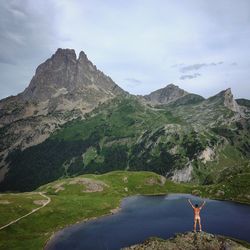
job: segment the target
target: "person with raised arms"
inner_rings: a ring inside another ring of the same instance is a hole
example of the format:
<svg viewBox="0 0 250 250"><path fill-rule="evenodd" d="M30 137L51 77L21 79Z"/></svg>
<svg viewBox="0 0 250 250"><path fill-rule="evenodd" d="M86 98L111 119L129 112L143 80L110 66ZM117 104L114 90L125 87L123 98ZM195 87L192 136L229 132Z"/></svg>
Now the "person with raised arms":
<svg viewBox="0 0 250 250"><path fill-rule="evenodd" d="M202 204L199 208L198 204L193 205L191 201L190 200L189 198L188 201L193 209L194 211L194 232L196 232L196 228L197 222L198 220L199 226L199 230L201 233L202 229L201 223L200 212L203 207L204 207L205 203L205 202L204 200Z"/></svg>

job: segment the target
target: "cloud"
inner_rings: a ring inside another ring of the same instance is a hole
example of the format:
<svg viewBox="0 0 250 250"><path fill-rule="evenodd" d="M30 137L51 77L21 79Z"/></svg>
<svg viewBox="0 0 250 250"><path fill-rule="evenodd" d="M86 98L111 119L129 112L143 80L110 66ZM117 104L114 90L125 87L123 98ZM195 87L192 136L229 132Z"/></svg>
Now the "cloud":
<svg viewBox="0 0 250 250"><path fill-rule="evenodd" d="M213 63L204 63L196 64L185 66L180 68L180 72L184 73L190 71L195 71L205 67L216 66L223 64L223 62L221 61L217 63L211 62Z"/></svg>
<svg viewBox="0 0 250 250"><path fill-rule="evenodd" d="M18 18L27 18L27 15L25 11L22 7L18 5L14 2L10 1L9 3L10 4L6 6L6 9L10 12L11 12L12 15Z"/></svg>
<svg viewBox="0 0 250 250"><path fill-rule="evenodd" d="M172 68L180 67L184 65L184 63L179 63L181 64L177 64L171 65L171 69Z"/></svg>
<svg viewBox="0 0 250 250"><path fill-rule="evenodd" d="M233 66L238 66L238 63L234 62L229 65Z"/></svg>
<svg viewBox="0 0 250 250"><path fill-rule="evenodd" d="M183 75L179 78L180 80L193 79L198 77L202 75L198 73L196 73L192 75Z"/></svg>
<svg viewBox="0 0 250 250"><path fill-rule="evenodd" d="M12 59L8 57L3 54L0 54L0 63L3 64L16 65L16 64Z"/></svg>
<svg viewBox="0 0 250 250"><path fill-rule="evenodd" d="M124 80L128 82L138 84L142 83L142 81L134 78L125 78Z"/></svg>
<svg viewBox="0 0 250 250"><path fill-rule="evenodd" d="M9 40L9 41L17 44L18 45L23 45L25 44L25 40L23 36L19 34L6 31L2 36L7 40Z"/></svg>
<svg viewBox="0 0 250 250"><path fill-rule="evenodd" d="M56 6L53 0L41 1L40 0L34 1L30 0L16 1L8 0L10 1L0 1L0 84L0 99L21 92L29 84L36 67L51 55L58 46L56 44L58 39L54 21L57 15L55 10Z"/></svg>

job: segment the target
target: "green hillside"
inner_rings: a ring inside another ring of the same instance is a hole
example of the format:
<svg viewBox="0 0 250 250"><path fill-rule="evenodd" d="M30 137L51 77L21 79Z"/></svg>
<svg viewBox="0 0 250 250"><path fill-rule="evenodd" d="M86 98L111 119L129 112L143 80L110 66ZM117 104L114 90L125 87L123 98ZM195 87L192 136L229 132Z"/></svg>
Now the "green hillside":
<svg viewBox="0 0 250 250"><path fill-rule="evenodd" d="M77 119L64 125L48 139L44 142L23 151L17 150L11 153L8 158L9 170L3 183L0 184L0 190L9 190L30 191L44 184L62 177L74 176L87 173L100 174L115 170L125 170L136 171L141 170L152 171L162 175L172 176L189 165L193 167L192 175L190 179L193 183L206 184L218 183L224 176L224 172L234 172L240 170L244 172L249 172L243 167L249 163L250 155L250 123L247 118L235 119L235 114L223 105L222 97L218 96L205 100L195 95L189 95L182 98L173 103L156 107L152 107L134 97L117 98L101 105L92 112L87 114L84 120ZM206 161L202 158L207 150L212 153Z"/></svg>

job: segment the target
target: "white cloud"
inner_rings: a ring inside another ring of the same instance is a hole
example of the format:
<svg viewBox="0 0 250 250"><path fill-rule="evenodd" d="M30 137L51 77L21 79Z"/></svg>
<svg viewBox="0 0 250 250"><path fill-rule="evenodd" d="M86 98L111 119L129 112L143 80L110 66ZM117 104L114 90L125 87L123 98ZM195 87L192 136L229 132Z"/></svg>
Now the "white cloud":
<svg viewBox="0 0 250 250"><path fill-rule="evenodd" d="M182 76L178 79L182 80L193 79L198 77L202 75L199 73L195 73L191 75L180 75Z"/></svg>

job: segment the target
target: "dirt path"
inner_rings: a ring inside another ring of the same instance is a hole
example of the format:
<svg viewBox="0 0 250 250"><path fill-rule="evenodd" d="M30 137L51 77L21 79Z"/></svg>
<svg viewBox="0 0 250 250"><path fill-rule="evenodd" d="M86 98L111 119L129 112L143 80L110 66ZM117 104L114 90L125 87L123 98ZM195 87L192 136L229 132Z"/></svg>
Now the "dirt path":
<svg viewBox="0 0 250 250"><path fill-rule="evenodd" d="M41 192L38 193L43 197L47 199L47 201L40 207L34 209L30 212L26 214L25 215L18 218L19 219L14 220L7 224L1 227L0 226L0 230L1 230L15 223L28 216L36 212L47 205L51 202L51 198L47 196Z"/></svg>

